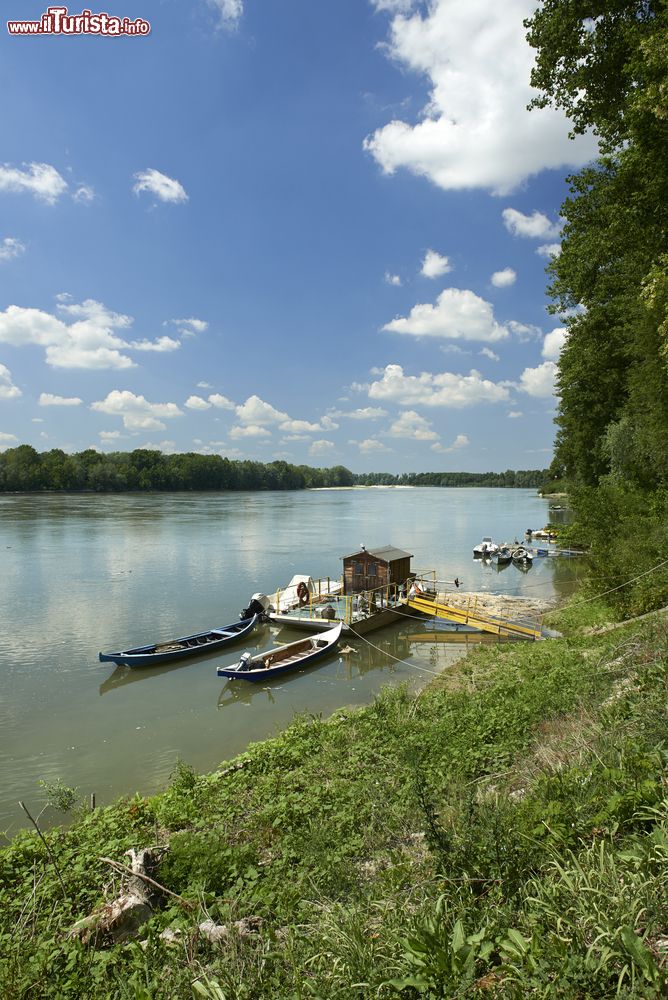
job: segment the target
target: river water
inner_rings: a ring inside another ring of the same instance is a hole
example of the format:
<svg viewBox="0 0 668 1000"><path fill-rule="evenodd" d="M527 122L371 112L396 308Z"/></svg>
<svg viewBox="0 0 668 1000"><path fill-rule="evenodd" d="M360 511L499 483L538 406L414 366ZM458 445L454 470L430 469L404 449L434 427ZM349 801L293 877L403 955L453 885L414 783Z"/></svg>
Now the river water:
<svg viewBox="0 0 668 1000"><path fill-rule="evenodd" d="M155 792L166 782L178 758L200 770L212 769L253 743L281 731L298 712L329 716L338 707L367 704L384 685L406 682L413 691L465 653L471 637L429 634L423 623L403 621L368 636L374 647L356 638L348 643L354 652L340 653L309 671L279 679L264 687L218 679L216 665L236 661L243 648L259 651L272 645L278 630L264 625L247 644L181 664L136 671L98 662L97 653L170 638L233 622L254 591L268 592L285 585L295 573L340 577L342 555L391 543L414 554L413 570L435 569L439 580L461 579L466 590L549 598L566 596L572 591L575 560L541 559L526 574L511 566L500 571L472 559L472 547L486 534L499 541L521 538L526 527L541 528L550 516L549 505L531 490L388 488L263 493L0 496L0 829L11 833L28 822L17 805L20 798L37 813L46 798L41 782L61 781L104 805L120 794ZM283 629L278 636L281 642L300 637ZM48 811L44 823L58 818Z"/></svg>

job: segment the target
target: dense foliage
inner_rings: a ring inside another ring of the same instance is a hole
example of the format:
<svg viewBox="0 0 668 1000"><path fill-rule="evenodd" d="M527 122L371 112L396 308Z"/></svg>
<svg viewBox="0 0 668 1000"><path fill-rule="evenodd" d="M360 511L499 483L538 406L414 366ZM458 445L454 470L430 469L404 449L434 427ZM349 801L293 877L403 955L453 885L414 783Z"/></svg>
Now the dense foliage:
<svg viewBox="0 0 668 1000"><path fill-rule="evenodd" d="M427 473L396 476L384 473L355 475L343 466L322 469L276 461L266 464L250 461L235 461L216 455L201 455L194 453L168 455L156 450L141 449L104 454L93 449L70 455L59 449L38 453L32 446L22 445L0 454L0 492L56 490L115 492L142 490L163 491L198 490L283 490L385 484L397 485L539 487L546 477L545 470L496 473Z"/></svg>
<svg viewBox="0 0 668 1000"><path fill-rule="evenodd" d="M368 710L337 713L331 721L301 718L286 733L243 754L236 768L198 777L185 763L176 768L171 788L151 800L139 797L81 816L70 829L47 832L51 857L34 833L21 834L0 856L0 994L9 997L145 1000L198 996L219 1000L491 997L508 998L645 998L665 996L668 967L668 795L665 748L668 653L666 629L640 623L592 637L591 627L606 610L589 605L557 623L572 632L569 640L482 648L414 701L402 690L382 694ZM135 942L83 944L67 935L72 923L121 890L103 857L122 861L126 848L160 843L170 848L155 877L185 902L165 897ZM235 931L213 945L198 927L206 919L231 927L245 918L252 932Z"/></svg>
<svg viewBox="0 0 668 1000"><path fill-rule="evenodd" d="M0 454L0 491L81 490L112 492L139 490L171 491L186 490L283 490L353 485L353 473L341 466L325 469L291 465L282 460L266 464L252 461L234 461L215 455L202 455L194 453L168 455L156 450L138 449L133 451L104 454L93 449L70 455L59 449L38 453L32 446L22 445Z"/></svg>
<svg viewBox="0 0 668 1000"><path fill-rule="evenodd" d="M568 480L579 540L592 543L593 585L598 592L615 588L613 598L629 612L668 603L668 560L667 514L668 466L668 3L660 0L545 0L527 26L538 57L531 81L541 92L535 104L564 107L578 133L591 128L601 141L601 159L570 179L572 193L560 210L565 221L561 253L550 266L555 312L567 314L568 337L559 364L556 456L552 475ZM655 575L631 598L623 586L632 576L650 571Z"/></svg>

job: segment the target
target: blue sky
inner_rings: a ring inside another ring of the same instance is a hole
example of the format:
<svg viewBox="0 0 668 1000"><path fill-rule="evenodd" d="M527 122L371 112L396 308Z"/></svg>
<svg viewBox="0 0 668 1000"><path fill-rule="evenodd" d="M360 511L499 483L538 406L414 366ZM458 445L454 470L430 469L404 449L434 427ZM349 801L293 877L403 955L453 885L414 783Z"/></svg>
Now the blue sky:
<svg viewBox="0 0 668 1000"><path fill-rule="evenodd" d="M0 449L27 442L38 448L125 450L146 447L324 466L343 464L356 471L492 470L544 467L551 461L554 410L553 377L564 334L561 320L547 314L545 263L559 246L559 206L567 192L565 177L596 153L591 137L568 140L568 123L555 111L528 112L530 55L521 22L535 7L531 0L430 0L337 0L336 5L303 0L117 0L89 10L150 21L149 35L120 38L85 34L15 37L2 23L0 74ZM39 20L48 6L27 0L7 0L6 19Z"/></svg>

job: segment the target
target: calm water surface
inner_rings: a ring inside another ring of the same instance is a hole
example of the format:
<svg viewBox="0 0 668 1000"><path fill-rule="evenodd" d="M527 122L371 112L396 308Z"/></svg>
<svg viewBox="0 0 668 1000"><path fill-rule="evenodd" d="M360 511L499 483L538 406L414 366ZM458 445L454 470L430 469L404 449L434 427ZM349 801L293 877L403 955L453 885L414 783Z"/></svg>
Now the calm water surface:
<svg viewBox="0 0 668 1000"><path fill-rule="evenodd" d="M549 504L530 490L382 488L277 493L0 496L0 672L0 828L11 833L26 822L17 804L21 798L37 812L45 797L38 781L60 779L104 805L119 794L155 791L166 781L178 757L200 770L210 769L257 741L280 731L300 711L328 715L340 706L368 704L383 685L404 682L416 690L467 650L465 637L432 636L423 623L403 621L368 636L380 651L355 638L352 653L341 653L310 671L278 680L265 688L217 678L216 665L235 661L244 647L257 651L299 635L263 626L248 644L182 664L139 671L98 663L97 653L198 631L233 621L254 591L274 591L296 573L339 577L343 554L390 543L414 553L414 570L436 569L439 580L461 579L466 589L549 598L570 594L575 566L572 560L538 559L528 574L510 566L500 571L472 560L471 549L486 533L501 541L521 537L526 527L539 528L549 519Z"/></svg>

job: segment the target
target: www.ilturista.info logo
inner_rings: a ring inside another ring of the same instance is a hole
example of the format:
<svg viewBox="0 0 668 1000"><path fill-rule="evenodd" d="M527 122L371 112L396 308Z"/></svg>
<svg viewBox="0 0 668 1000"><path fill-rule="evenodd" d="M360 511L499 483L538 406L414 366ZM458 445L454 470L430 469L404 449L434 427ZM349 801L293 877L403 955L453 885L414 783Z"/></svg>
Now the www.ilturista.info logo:
<svg viewBox="0 0 668 1000"><path fill-rule="evenodd" d="M9 35L39 35L84 34L101 35L113 37L149 35L150 31L150 23L142 18L131 19L127 17L119 17L103 12L94 15L91 10L85 9L79 14L69 14L67 7L55 6L47 8L38 21L6 21Z"/></svg>

